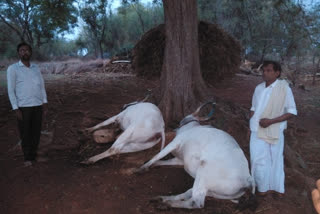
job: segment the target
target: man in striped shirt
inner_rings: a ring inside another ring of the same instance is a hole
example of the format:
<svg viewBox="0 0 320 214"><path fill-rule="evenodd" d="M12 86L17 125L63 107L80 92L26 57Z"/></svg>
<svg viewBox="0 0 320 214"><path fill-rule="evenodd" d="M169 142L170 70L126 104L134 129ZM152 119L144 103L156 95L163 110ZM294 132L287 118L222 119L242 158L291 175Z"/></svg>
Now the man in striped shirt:
<svg viewBox="0 0 320 214"><path fill-rule="evenodd" d="M43 115L45 115L47 111L47 97L44 84L44 81L38 66L30 62L32 54L32 49L30 45L24 42L17 45L17 50L20 60L19 62L11 65L7 70L8 94L14 112L15 112L18 122L18 126L22 142L21 144L24 156L24 166L31 166L32 162L36 160L38 146L40 141L41 127Z"/></svg>

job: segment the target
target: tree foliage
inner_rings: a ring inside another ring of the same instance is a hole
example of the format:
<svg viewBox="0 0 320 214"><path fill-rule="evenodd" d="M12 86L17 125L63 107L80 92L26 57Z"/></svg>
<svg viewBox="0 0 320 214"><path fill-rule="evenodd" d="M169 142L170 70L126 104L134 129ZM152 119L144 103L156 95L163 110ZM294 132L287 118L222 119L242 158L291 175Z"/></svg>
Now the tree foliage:
<svg viewBox="0 0 320 214"><path fill-rule="evenodd" d="M110 1L109 4L109 9L105 12L103 17L101 11L100 12L83 8L83 9L87 10L86 15L88 17L94 17L89 14L101 14L94 19L89 20L84 18L85 24L80 32L81 37L78 38L78 44L86 44L90 55L97 55L96 52L101 46L100 58L102 55L102 51L104 54L111 55L123 52L130 50L146 31L153 27L154 27L163 22L163 9L161 3L156 3L151 5L145 6L138 1L124 1L114 12L110 8ZM99 40L101 44L99 47ZM103 18L106 21L102 21ZM97 32L95 36L94 32Z"/></svg>
<svg viewBox="0 0 320 214"><path fill-rule="evenodd" d="M107 30L108 24L108 14L112 10L107 8L110 6L110 1L106 0L99 0L95 1L91 0L86 0L83 5L80 6L80 15L83 20L86 24L85 29L87 31L87 35L92 38L93 45L92 45L95 51L95 55L101 57L99 58L103 58L103 47L102 47L105 36L108 29Z"/></svg>
<svg viewBox="0 0 320 214"><path fill-rule="evenodd" d="M55 35L62 32L67 31L73 26L75 26L77 21L77 11L73 4L73 0L49 0L45 1L37 0L2 0L0 3L0 23L4 26L5 24L9 30L10 28L10 33L18 37L20 41L25 41L29 43L33 46L39 47L44 44L55 38Z"/></svg>
<svg viewBox="0 0 320 214"><path fill-rule="evenodd" d="M78 37L70 47L70 54L74 53L74 44L79 50L86 49L89 55L97 57L109 56L130 50L146 31L164 22L164 13L162 1L160 0L145 4L137 0L122 0L120 6L116 9L111 8L112 0L87 0L79 1L79 8L74 7L75 0L50 0L46 1L36 0L1 0L0 5L0 21L1 27L0 44L5 50L5 56L11 56L12 51L7 51L20 40L24 40L39 48L46 42L51 49L67 47L59 44L64 43L57 35L67 31L76 24L78 13L83 24ZM271 56L284 60L294 57L310 55L316 58L320 55L320 27L320 2L316 2L310 7L303 5L303 1L287 0L267 0L263 1L253 0L198 0L198 19L218 24L242 43L243 51L243 56L258 61ZM56 50L49 50L54 54L65 53L66 49L62 51Z"/></svg>
<svg viewBox="0 0 320 214"><path fill-rule="evenodd" d="M309 51L319 39L319 33L316 26L319 24L319 9L317 10L320 4L312 8L305 7L300 1L286 0L271 0L261 1L251 0L247 1L237 0L225 0L221 1L213 0L199 0L200 18L206 20L217 23L242 42L244 55L252 55L257 57L256 60L261 60L268 54L283 59L301 54L301 51Z"/></svg>

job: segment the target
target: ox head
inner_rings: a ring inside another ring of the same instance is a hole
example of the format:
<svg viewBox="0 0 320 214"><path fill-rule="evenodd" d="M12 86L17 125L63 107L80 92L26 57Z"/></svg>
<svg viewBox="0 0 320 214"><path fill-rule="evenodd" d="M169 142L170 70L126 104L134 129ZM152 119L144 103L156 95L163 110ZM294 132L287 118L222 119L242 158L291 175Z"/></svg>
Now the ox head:
<svg viewBox="0 0 320 214"><path fill-rule="evenodd" d="M191 122L200 122L209 120L213 115L214 111L214 108L216 103L212 101L208 101L210 102L207 102L198 107L196 111L193 113L187 116L182 120L181 120L179 128ZM200 116L200 113L202 109L208 105L212 107L209 114L206 116Z"/></svg>
<svg viewBox="0 0 320 214"><path fill-rule="evenodd" d="M119 130L121 129L102 129L95 131L93 134L94 141L97 143L105 143L114 142L116 139L119 133Z"/></svg>

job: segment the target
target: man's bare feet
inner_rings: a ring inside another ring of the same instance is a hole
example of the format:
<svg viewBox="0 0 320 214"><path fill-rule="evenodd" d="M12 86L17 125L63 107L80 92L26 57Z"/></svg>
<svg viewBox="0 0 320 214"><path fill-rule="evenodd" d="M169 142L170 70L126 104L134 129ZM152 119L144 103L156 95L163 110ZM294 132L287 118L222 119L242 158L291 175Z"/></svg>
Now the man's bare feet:
<svg viewBox="0 0 320 214"><path fill-rule="evenodd" d="M257 191L256 194L258 196L264 197L264 196L268 195L269 192L268 191L266 192L261 192Z"/></svg>
<svg viewBox="0 0 320 214"><path fill-rule="evenodd" d="M318 213L319 214L320 214L320 179L318 179L316 183L317 189L315 189L312 191L312 195L313 203L315 208Z"/></svg>
<svg viewBox="0 0 320 214"><path fill-rule="evenodd" d="M284 197L284 193L281 193L273 190L269 190L268 193L271 194L273 199L282 199Z"/></svg>

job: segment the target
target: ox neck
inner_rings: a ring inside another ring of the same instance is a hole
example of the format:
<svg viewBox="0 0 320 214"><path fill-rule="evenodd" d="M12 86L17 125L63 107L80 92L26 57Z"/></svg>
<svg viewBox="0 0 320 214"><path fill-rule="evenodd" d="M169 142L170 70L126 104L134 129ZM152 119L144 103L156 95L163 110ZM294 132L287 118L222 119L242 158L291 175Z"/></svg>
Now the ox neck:
<svg viewBox="0 0 320 214"><path fill-rule="evenodd" d="M121 110L123 111L127 109L129 107L137 104L141 102L135 102L133 103L128 104Z"/></svg>
<svg viewBox="0 0 320 214"><path fill-rule="evenodd" d="M197 119L194 119L190 120L183 124L178 127L181 128L191 123L192 122L197 122L199 125L199 121Z"/></svg>

